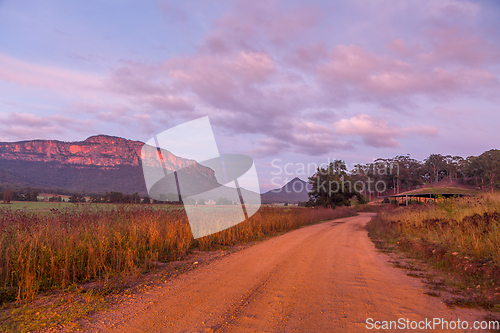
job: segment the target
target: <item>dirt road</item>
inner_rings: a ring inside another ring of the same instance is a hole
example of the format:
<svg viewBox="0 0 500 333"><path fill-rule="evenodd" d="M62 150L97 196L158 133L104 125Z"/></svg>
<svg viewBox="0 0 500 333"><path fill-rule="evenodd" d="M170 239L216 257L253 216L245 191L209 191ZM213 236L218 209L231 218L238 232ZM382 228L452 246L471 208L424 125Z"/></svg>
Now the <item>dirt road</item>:
<svg viewBox="0 0 500 333"><path fill-rule="evenodd" d="M418 321L438 317L447 320L480 320L472 310L458 309L451 310L437 298L423 295L423 283L418 279L406 276L403 270L394 268L387 262L388 257L376 251L364 227L371 217L368 212L357 216L319 224L293 231L260 243L189 272L159 286L147 297L142 300L107 313L94 324L91 331L128 332L343 332L366 332L366 318L377 320L397 320L401 318Z"/></svg>

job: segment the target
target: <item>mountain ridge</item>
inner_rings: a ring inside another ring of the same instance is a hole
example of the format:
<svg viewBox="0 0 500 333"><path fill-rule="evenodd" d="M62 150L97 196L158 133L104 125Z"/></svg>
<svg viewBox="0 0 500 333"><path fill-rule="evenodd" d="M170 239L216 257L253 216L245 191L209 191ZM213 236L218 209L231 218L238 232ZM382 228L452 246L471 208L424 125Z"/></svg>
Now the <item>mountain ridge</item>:
<svg viewBox="0 0 500 333"><path fill-rule="evenodd" d="M118 191L126 193L139 193L143 195L147 195L142 168L141 152L145 143L108 135L99 134L91 136L83 141L75 141L71 142L55 140L29 140L13 142L0 142L0 184L49 188L90 193L103 193L107 191ZM212 188L217 184L214 171L191 160L182 158L162 149L166 169L172 170L184 168L188 170L193 182L197 182L201 188ZM157 156L143 156L150 161L155 161ZM147 150L151 154L155 154L157 150Z"/></svg>
<svg viewBox="0 0 500 333"><path fill-rule="evenodd" d="M118 137L100 134L89 137L83 141L78 141L70 142L55 140L30 140L14 142L0 142L0 159L17 160L39 162L49 162L56 161L63 164L86 165L96 166L106 168L111 168L122 165L141 166L141 151L144 143L140 141L135 141ZM180 168L187 167L194 162L172 154L168 151L166 157L167 165L167 169Z"/></svg>
<svg viewBox="0 0 500 333"><path fill-rule="evenodd" d="M308 194L312 187L311 185L299 178L295 177L290 181L280 188L274 189L266 192L261 195L263 203L295 203L304 202L309 200Z"/></svg>
<svg viewBox="0 0 500 333"><path fill-rule="evenodd" d="M0 186L11 186L53 189L62 189L66 191L93 194L100 194L113 191L132 194L137 192L142 196L148 195L143 174L141 154L145 143L109 135L100 134L89 137L82 141L38 140L28 140L13 142L0 142ZM205 192L221 186L217 181L213 170L197 163L196 161L182 158L162 149L162 154L165 160L165 167L170 170L177 170L182 169L187 176L188 186L199 187L201 192ZM263 202L287 202L294 203L308 200L307 190L295 193L293 188L307 187L306 182L296 178L280 189L272 190L262 194ZM222 186L218 191L212 191L214 196L229 196L232 191ZM172 188L165 179L157 184L161 188ZM143 156L148 160L148 164L157 162L156 156ZM156 149L148 149L150 155L156 154ZM250 190L247 194L254 195ZM219 198L215 197L210 199L216 200ZM204 197L200 194L195 197Z"/></svg>

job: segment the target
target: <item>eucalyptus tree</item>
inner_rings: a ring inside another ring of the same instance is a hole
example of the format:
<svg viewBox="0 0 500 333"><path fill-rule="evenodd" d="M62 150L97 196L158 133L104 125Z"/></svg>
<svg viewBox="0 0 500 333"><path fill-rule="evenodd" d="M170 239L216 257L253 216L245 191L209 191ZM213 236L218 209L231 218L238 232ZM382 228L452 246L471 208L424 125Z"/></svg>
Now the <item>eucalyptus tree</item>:
<svg viewBox="0 0 500 333"><path fill-rule="evenodd" d="M307 179L312 186L311 190L309 193L309 200L306 205L309 206L317 206L330 207L334 208L338 206L350 206L350 199L355 196L356 196L359 202L364 202L365 200L359 191L356 191L353 180L348 174L345 162L341 160L336 160L330 163L327 167L323 168L318 167L316 173Z"/></svg>

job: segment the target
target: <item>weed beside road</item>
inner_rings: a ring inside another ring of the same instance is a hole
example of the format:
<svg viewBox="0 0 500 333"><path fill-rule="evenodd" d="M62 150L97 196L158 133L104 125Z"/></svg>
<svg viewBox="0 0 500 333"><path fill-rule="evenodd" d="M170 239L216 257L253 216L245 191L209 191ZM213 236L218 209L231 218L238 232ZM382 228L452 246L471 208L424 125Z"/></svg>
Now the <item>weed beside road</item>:
<svg viewBox="0 0 500 333"><path fill-rule="evenodd" d="M441 199L438 203L426 204L416 204L405 207L388 207L379 213L368 225L369 234L379 249L387 251L402 251L414 258L422 259L448 275L447 281L455 287L463 290L465 297L455 299L454 304L471 305L480 305L491 310L500 311L500 194L490 194L479 197L468 197L460 199Z"/></svg>
<svg viewBox="0 0 500 333"><path fill-rule="evenodd" d="M334 209L280 208L263 207L248 220L236 226L197 240L193 239L185 211L177 207L173 209L161 209L140 205L125 205L112 209L97 209L91 203L72 207L45 211L0 209L0 301L4 302L34 299L38 293L46 290L65 289L75 284L93 281L104 281L118 275L131 275L143 273L155 267L160 263L181 258L195 247L206 250L221 246L253 241L320 221L355 215L354 211L346 207ZM221 207L207 207L206 209L218 209Z"/></svg>

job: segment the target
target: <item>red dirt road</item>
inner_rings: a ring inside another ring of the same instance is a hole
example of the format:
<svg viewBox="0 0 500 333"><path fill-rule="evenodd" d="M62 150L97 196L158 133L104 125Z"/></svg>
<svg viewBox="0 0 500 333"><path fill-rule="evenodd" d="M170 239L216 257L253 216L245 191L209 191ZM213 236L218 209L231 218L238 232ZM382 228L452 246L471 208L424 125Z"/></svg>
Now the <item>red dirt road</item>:
<svg viewBox="0 0 500 333"><path fill-rule="evenodd" d="M378 320L397 320L401 318L418 321L438 317L449 321L468 320L471 326L474 320L482 320L477 311L465 309L450 309L437 298L424 295L423 283L418 279L406 276L403 270L394 268L388 262L388 257L377 252L364 227L373 214L363 213L358 216L322 223L296 230L260 243L188 272L157 287L143 299L102 314L87 330L98 332L317 332L367 332L366 323L367 318Z"/></svg>

